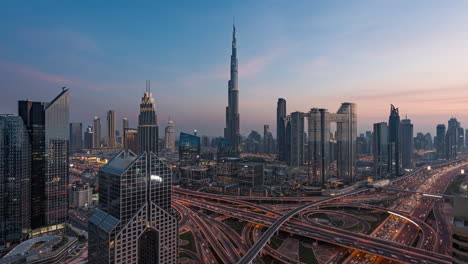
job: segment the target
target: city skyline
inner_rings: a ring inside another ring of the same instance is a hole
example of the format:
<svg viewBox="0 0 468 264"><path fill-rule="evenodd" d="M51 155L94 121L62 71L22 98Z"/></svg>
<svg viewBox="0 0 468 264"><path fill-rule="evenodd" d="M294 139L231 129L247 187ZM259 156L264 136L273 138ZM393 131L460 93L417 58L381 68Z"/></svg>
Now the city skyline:
<svg viewBox="0 0 468 264"><path fill-rule="evenodd" d="M117 118L128 117L131 127L136 127L138 96L143 90L143 80L151 78L159 116L165 121L169 115L178 124L177 131L191 132L195 129L208 136L222 136L224 127L225 83L229 76L229 50L231 19L235 14L238 31L240 96L241 134L246 135L252 130L261 131L263 124L275 125L275 107L277 98L285 98L291 111L308 112L313 106L336 111L333 107L347 101L356 103L359 107L358 133L372 129L372 123L384 121L389 104L398 105L403 115L408 114L415 126L414 130L435 133L435 125L455 115L462 124L468 122L467 109L460 97L465 94L467 79L463 76L466 68L461 62L468 58L468 53L464 51L468 38L460 37L465 29L459 25L466 21L466 2L448 5L435 1L413 2L403 6L396 3L374 3L366 1L353 4L333 1L329 3L300 3L287 9L281 1L267 7L266 2L257 2L253 6L228 4L222 6L205 4L183 7L143 5L146 9L167 14L153 20L153 16L136 8L118 5L110 7L105 20L89 9L93 4L83 3L72 6L58 3L55 10L46 10L39 3L23 6L18 3L7 4L1 12L2 18L9 26L0 29L9 40L0 51L0 86L16 88L7 90L1 100L0 112L15 113L15 100L26 99L25 93L43 100L52 96L58 87L67 86L76 94L71 103L71 121L89 125L96 114L103 120L108 109L115 109ZM73 16L69 19L61 19L61 27L54 23L59 17L54 11ZM436 111L428 113L421 106L430 104ZM360 9L365 10L359 18L352 13ZM36 12L56 15L40 17L35 16ZM122 35L120 29L128 35L118 44ZM86 109L78 109L79 105L87 105ZM82 22L88 15L90 23ZM125 49L127 55L118 55ZM19 11L30 16L18 15ZM187 63L188 54L193 57ZM24 94L19 99L16 93Z"/></svg>

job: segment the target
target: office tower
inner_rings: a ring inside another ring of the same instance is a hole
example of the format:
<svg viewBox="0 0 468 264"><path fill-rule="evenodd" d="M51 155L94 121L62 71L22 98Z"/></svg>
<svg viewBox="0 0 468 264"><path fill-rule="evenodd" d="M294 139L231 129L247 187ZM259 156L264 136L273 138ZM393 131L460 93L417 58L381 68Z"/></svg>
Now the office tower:
<svg viewBox="0 0 468 264"><path fill-rule="evenodd" d="M215 179L218 184L223 185L228 185L238 183L238 179L240 170L240 164L241 160L239 158L233 157L222 157L224 158L220 158L217 160L216 169L216 174Z"/></svg>
<svg viewBox="0 0 468 264"><path fill-rule="evenodd" d="M217 158L229 157L233 157L237 154L234 148L234 147L230 141L223 138L216 138L212 140L212 145L215 144L216 144L217 148ZM180 146L180 141L179 144Z"/></svg>
<svg viewBox="0 0 468 264"><path fill-rule="evenodd" d="M379 180L385 178L387 170L387 164L388 158L387 160L388 142L388 127L386 122L381 122L373 124L373 149L374 165L375 179Z"/></svg>
<svg viewBox="0 0 468 264"><path fill-rule="evenodd" d="M443 159L447 156L445 154L446 150L445 143L446 130L446 126L443 124L438 124L436 128L436 133L435 142L436 152L439 159Z"/></svg>
<svg viewBox="0 0 468 264"><path fill-rule="evenodd" d="M62 92L49 103L34 102L28 101L19 101L18 108L18 112L27 128L30 142L32 155L31 184L31 236L36 236L46 232L63 230L67 219L68 201L67 191L68 179L69 121L69 89L63 88Z"/></svg>
<svg viewBox="0 0 468 264"><path fill-rule="evenodd" d="M244 142L244 146L243 151L249 153L261 153L262 151L262 143L263 143L261 135L256 131L251 131L248 136L245 140Z"/></svg>
<svg viewBox="0 0 468 264"><path fill-rule="evenodd" d="M138 146L138 130L133 128L125 128L125 130L123 136L123 148L127 151L129 150L133 152L134 153L139 153Z"/></svg>
<svg viewBox="0 0 468 264"><path fill-rule="evenodd" d="M82 123L70 123L70 129L69 127L70 133L70 137L69 135L70 141L70 153L74 153L80 151L83 147L83 140L82 136L83 134L82 127Z"/></svg>
<svg viewBox="0 0 468 264"><path fill-rule="evenodd" d="M85 130L83 138L84 138L83 145L84 149L91 149L93 146L93 129L92 125L89 125Z"/></svg>
<svg viewBox="0 0 468 264"><path fill-rule="evenodd" d="M457 157L459 138L458 132L460 131L460 124L457 120L456 118L451 118L448 122L448 126L445 138L445 149L446 159L448 160L452 160L457 158Z"/></svg>
<svg viewBox="0 0 468 264"><path fill-rule="evenodd" d="M175 152L175 135L174 122L170 120L169 119L167 127L165 129L165 148L168 152L172 153Z"/></svg>
<svg viewBox="0 0 468 264"><path fill-rule="evenodd" d="M179 161L181 165L182 166L189 165L197 163L200 156L201 145L200 142L200 137L193 135L181 132L180 134L179 143Z"/></svg>
<svg viewBox="0 0 468 264"><path fill-rule="evenodd" d="M101 122L99 117L95 116L93 122L93 148L100 148L101 146Z"/></svg>
<svg viewBox="0 0 468 264"><path fill-rule="evenodd" d="M430 133L426 133L424 136L426 144L427 144L427 149L431 149L433 148L433 144L432 135Z"/></svg>
<svg viewBox="0 0 468 264"><path fill-rule="evenodd" d="M89 219L89 262L96 264L112 263L119 264L173 264L177 264L178 230L178 221L171 205L171 187L172 175L171 168L163 162L153 153L144 151L138 155L121 150L117 155L101 168L98 175L99 181L99 207Z"/></svg>
<svg viewBox="0 0 468 264"><path fill-rule="evenodd" d="M109 110L107 113L107 138L106 136L107 142L107 147L110 148L115 148L116 146L116 120L115 111L113 110Z"/></svg>
<svg viewBox="0 0 468 264"><path fill-rule="evenodd" d="M263 163L255 162L243 162L245 163L240 163L239 169L238 182L241 187L249 188L253 188L264 185L264 165Z"/></svg>
<svg viewBox="0 0 468 264"><path fill-rule="evenodd" d="M0 116L0 193L1 197L0 202L0 240L3 244L20 242L28 238L31 227L31 148L27 128L23 122L22 118L18 116Z"/></svg>
<svg viewBox="0 0 468 264"><path fill-rule="evenodd" d="M301 112L293 112L290 116L287 126L287 144L288 148L287 155L288 160L287 161L289 165L295 167L304 165L305 158L304 155L305 142L304 121L305 114Z"/></svg>
<svg viewBox="0 0 468 264"><path fill-rule="evenodd" d="M462 151L464 149L465 141L465 135L464 131L465 131L462 127L458 127L458 134L457 147L458 151Z"/></svg>
<svg viewBox="0 0 468 264"><path fill-rule="evenodd" d="M286 100L282 98L279 98L277 104L277 135L278 156L278 160L282 161L286 161L286 107Z"/></svg>
<svg viewBox="0 0 468 264"><path fill-rule="evenodd" d="M329 162L330 121L327 109L312 108L307 115L308 119L308 155L309 173L308 184L310 185L316 183L322 186L328 181Z"/></svg>
<svg viewBox="0 0 468 264"><path fill-rule="evenodd" d="M264 125L263 148L263 153L268 154L270 154L274 152L273 146L274 148L274 142L272 134L269 129L269 125Z"/></svg>
<svg viewBox="0 0 468 264"><path fill-rule="evenodd" d="M357 108L356 104L346 102L341 104L341 106L337 112L333 117L337 125L336 137L337 143L337 178L347 182L354 182L356 155L357 120Z"/></svg>
<svg viewBox="0 0 468 264"><path fill-rule="evenodd" d="M367 141L365 136L364 133L362 133L357 137L356 142L356 154L359 155L367 155Z"/></svg>
<svg viewBox="0 0 468 264"><path fill-rule="evenodd" d="M159 137L158 131L157 116L155 110L156 107L155 102L149 87L149 81L147 81L147 87L143 97L140 105L140 109L138 125L138 133L139 149L138 147L140 153L147 152L152 152L158 155L158 141Z"/></svg>
<svg viewBox="0 0 468 264"><path fill-rule="evenodd" d="M372 155L373 153L373 136L371 131L366 131L366 135L367 149L367 153L368 155Z"/></svg>
<svg viewBox="0 0 468 264"><path fill-rule="evenodd" d="M204 135L203 137L202 135L201 141L202 147L207 148L208 148L212 145L210 145L211 141L210 143L210 139L209 137Z"/></svg>
<svg viewBox="0 0 468 264"><path fill-rule="evenodd" d="M237 54L236 33L236 29L233 25L233 31L232 50L230 70L230 79L228 83L228 105L226 108L226 127L224 131L224 138L232 143L236 157L240 152L240 124L239 120L238 85L238 65Z"/></svg>
<svg viewBox="0 0 468 264"><path fill-rule="evenodd" d="M126 128L129 128L129 122L127 118L125 116L122 120L122 136Z"/></svg>
<svg viewBox="0 0 468 264"><path fill-rule="evenodd" d="M399 110L392 105L391 106L389 119L388 138L388 171L391 176L396 176L400 175L400 162L401 158L400 147L401 142L400 141L400 121Z"/></svg>
<svg viewBox="0 0 468 264"><path fill-rule="evenodd" d="M413 167L414 138L413 137L413 124L411 124L411 120L406 118L406 119L401 120L400 128L401 130L401 154L402 168L405 169L412 169Z"/></svg>

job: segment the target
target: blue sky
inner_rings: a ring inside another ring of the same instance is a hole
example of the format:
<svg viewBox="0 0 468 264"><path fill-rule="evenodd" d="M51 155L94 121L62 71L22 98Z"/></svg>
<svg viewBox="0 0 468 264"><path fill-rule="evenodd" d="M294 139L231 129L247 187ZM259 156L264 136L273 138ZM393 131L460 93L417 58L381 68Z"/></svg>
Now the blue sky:
<svg viewBox="0 0 468 264"><path fill-rule="evenodd" d="M0 113L16 113L16 101L22 99L50 101L64 85L71 88L71 120L89 124L95 115L105 119L106 110L115 109L118 118L128 117L132 126L136 126L139 103L145 88L145 80L151 80L153 93L156 99L160 126L164 127L169 116L174 120L178 131L198 130L202 134L221 135L224 127L224 108L227 103L227 86L233 16L238 30L238 44L241 132L246 135L251 129L260 131L265 123L274 128L277 97L284 97L288 103L288 112L305 111L313 107L323 107L336 112L341 102L350 101L358 104L358 131L370 129L373 123L387 120L391 102L415 122L415 131L434 132L437 123L446 123L451 116L457 116L463 125L468 121L468 2L464 1L169 1L165 2L153 1L10 1L2 4L0 11Z"/></svg>

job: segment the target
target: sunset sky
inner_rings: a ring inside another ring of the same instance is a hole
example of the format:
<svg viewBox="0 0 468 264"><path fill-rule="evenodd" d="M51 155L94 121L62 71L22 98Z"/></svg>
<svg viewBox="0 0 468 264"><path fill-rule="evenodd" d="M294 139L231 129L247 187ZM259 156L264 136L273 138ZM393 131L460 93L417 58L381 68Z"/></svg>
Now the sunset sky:
<svg viewBox="0 0 468 264"><path fill-rule="evenodd" d="M275 132L276 101L280 97L287 99L287 112L306 111L313 107L328 108L331 113L337 111L341 102L353 102L358 104L358 132L370 130L373 123L387 120L391 103L399 107L401 116L407 114L415 125L415 132L435 132L435 126L454 116L468 129L468 1L396 1L182 1L61 1L5 1L0 9L0 113L17 113L17 101L24 99L48 101L58 94L62 86L70 87L71 98L71 121L88 125L96 114L105 120L107 110L112 109L117 113L119 130L122 116L129 117L131 126L136 127L139 104L145 88L145 80L151 80L160 126L165 128L169 116L174 120L177 130L189 132L196 128L202 134L213 136L222 135L225 122L233 15L238 33L239 82L241 131L245 136L252 130L261 131L264 124L269 124Z"/></svg>

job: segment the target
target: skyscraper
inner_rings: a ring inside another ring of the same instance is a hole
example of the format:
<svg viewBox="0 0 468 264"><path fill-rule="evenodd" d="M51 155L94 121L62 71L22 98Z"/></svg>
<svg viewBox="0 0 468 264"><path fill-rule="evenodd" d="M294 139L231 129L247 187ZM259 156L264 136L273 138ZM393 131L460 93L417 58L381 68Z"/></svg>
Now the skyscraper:
<svg viewBox="0 0 468 264"><path fill-rule="evenodd" d="M83 147L86 149L91 149L93 146L93 129L92 125L89 125L85 130L83 138L84 138Z"/></svg>
<svg viewBox="0 0 468 264"><path fill-rule="evenodd" d="M74 153L81 150L83 147L83 138L82 123L70 123L70 153Z"/></svg>
<svg viewBox="0 0 468 264"><path fill-rule="evenodd" d="M186 165L190 165L196 163L200 156L200 155L201 146L200 137L193 135L181 132L180 134L179 143L179 161L181 165L182 166Z"/></svg>
<svg viewBox="0 0 468 264"><path fill-rule="evenodd" d="M414 147L413 128L413 124L411 124L411 120L406 118L401 121L401 152L402 168L405 169L412 169L413 167L413 157Z"/></svg>
<svg viewBox="0 0 468 264"><path fill-rule="evenodd" d="M22 119L27 128L30 142L32 155L31 186L31 236L36 236L46 232L64 230L68 211L68 197L67 193L68 177L69 123L69 89L63 88L62 92L49 103L34 102L28 101L19 101L18 108L19 115Z"/></svg>
<svg viewBox="0 0 468 264"><path fill-rule="evenodd" d="M389 119L388 138L388 171L390 175L395 176L400 175L400 169L401 165L400 163L401 159L400 146L401 142L400 141L400 121L399 110L392 105L391 106Z"/></svg>
<svg viewBox="0 0 468 264"><path fill-rule="evenodd" d="M129 122L127 118L125 116L122 120L122 136L126 128L129 128Z"/></svg>
<svg viewBox="0 0 468 264"><path fill-rule="evenodd" d="M272 134L269 129L269 125L264 125L263 148L263 153L268 154L270 154L274 152L273 147L274 143Z"/></svg>
<svg viewBox="0 0 468 264"><path fill-rule="evenodd" d="M100 148L101 146L101 122L99 117L95 116L93 122L93 148Z"/></svg>
<svg viewBox="0 0 468 264"><path fill-rule="evenodd" d="M277 104L277 132L278 160L282 161L286 161L286 107L286 100L282 98L279 98Z"/></svg>
<svg viewBox="0 0 468 264"><path fill-rule="evenodd" d="M167 127L165 129L165 149L169 152L171 153L175 151L175 135L174 122L170 120L169 119Z"/></svg>
<svg viewBox="0 0 468 264"><path fill-rule="evenodd" d="M89 219L89 263L104 264L110 263L121 264L177 264L178 232L178 221L175 213L172 208L172 196L171 187L172 175L171 168L162 161L153 153L145 151L138 155L121 150L117 155L101 168L99 174L99 207Z"/></svg>
<svg viewBox="0 0 468 264"><path fill-rule="evenodd" d="M31 148L29 140L28 131L21 117L15 116L0 116L0 197L1 195L0 204L0 241L4 244L10 242L15 243L20 242L28 238L31 227Z"/></svg>
<svg viewBox="0 0 468 264"><path fill-rule="evenodd" d="M356 157L356 148L357 126L357 108L356 104L346 102L342 103L336 115L332 115L337 125L336 137L337 143L337 178L347 182L352 182L354 181Z"/></svg>
<svg viewBox="0 0 468 264"><path fill-rule="evenodd" d="M123 148L127 151L129 150L133 152L134 153L138 153L138 130L133 128L125 128L123 136Z"/></svg>
<svg viewBox="0 0 468 264"><path fill-rule="evenodd" d="M158 155L158 130L157 117L155 109L156 108L155 101L150 91L149 82L148 80L147 83L146 92L145 92L140 105L140 110L138 122L138 133L139 149L138 147L140 153L147 152L152 152Z"/></svg>
<svg viewBox="0 0 468 264"><path fill-rule="evenodd" d="M232 51L230 69L230 79L228 83L228 105L226 108L226 127L224 131L224 135L225 139L231 142L234 148L235 155L239 155L240 151L240 127L238 103L238 67L237 52L236 35L236 29L233 25L233 30Z"/></svg>
<svg viewBox="0 0 468 264"><path fill-rule="evenodd" d="M308 149L309 175L308 184L317 183L321 185L325 184L328 178L329 162L330 120L328 111L325 109L312 108L308 114Z"/></svg>
<svg viewBox="0 0 468 264"><path fill-rule="evenodd" d="M447 156L445 154L446 150L445 145L445 140L446 128L445 124L438 124L436 128L436 133L435 142L436 152L439 159L443 159Z"/></svg>
<svg viewBox="0 0 468 264"><path fill-rule="evenodd" d="M301 112L293 112L290 116L287 126L287 144L288 148L287 155L287 161L289 165L295 167L304 165L305 158L304 155L305 142L304 121L305 114Z"/></svg>
<svg viewBox="0 0 468 264"><path fill-rule="evenodd" d="M387 170L387 164L388 158L387 154L388 148L388 127L386 122L382 122L373 124L373 152L375 179L378 180L385 178Z"/></svg>
<svg viewBox="0 0 468 264"><path fill-rule="evenodd" d="M116 120L115 111L113 110L109 110L107 113L107 147L110 148L115 148L116 146Z"/></svg>
<svg viewBox="0 0 468 264"><path fill-rule="evenodd" d="M448 122L448 126L445 139L445 147L446 159L448 160L452 160L457 158L457 155L459 143L459 138L460 124L456 118L451 118Z"/></svg>

